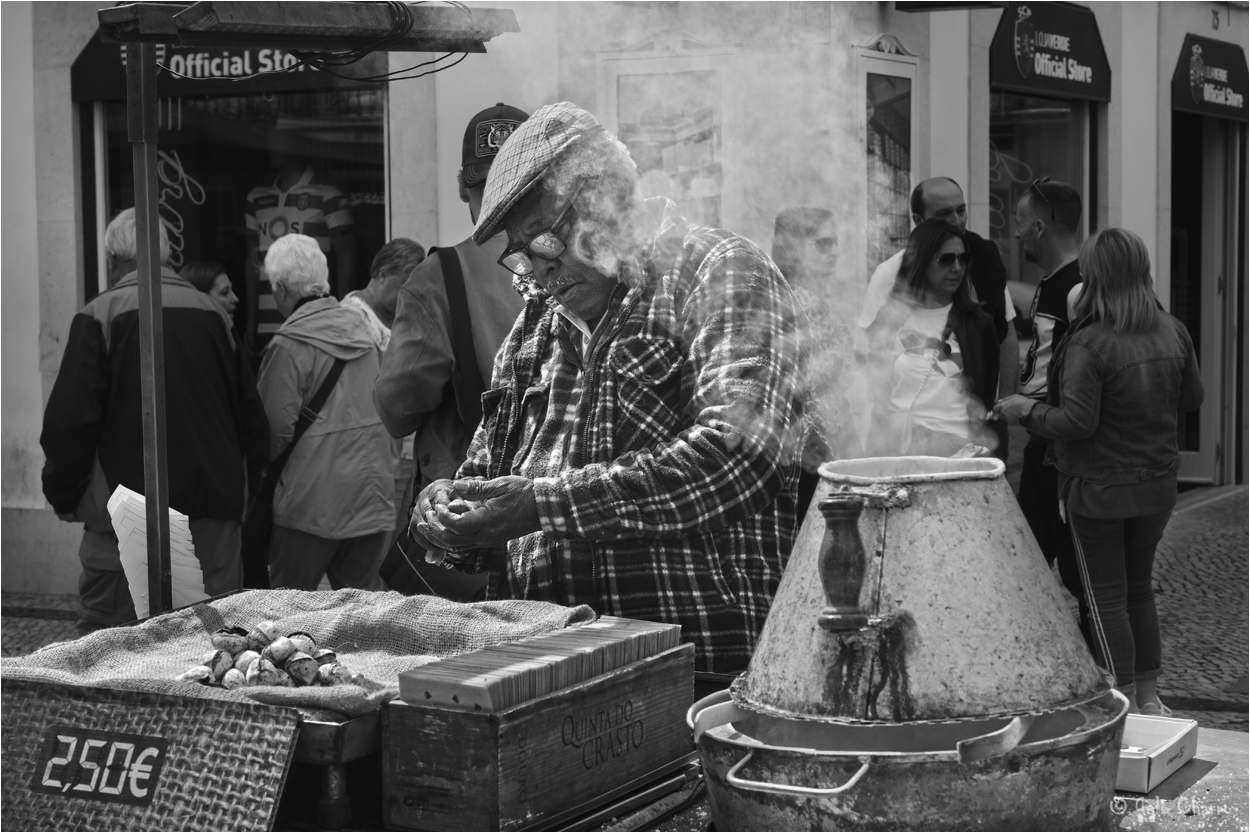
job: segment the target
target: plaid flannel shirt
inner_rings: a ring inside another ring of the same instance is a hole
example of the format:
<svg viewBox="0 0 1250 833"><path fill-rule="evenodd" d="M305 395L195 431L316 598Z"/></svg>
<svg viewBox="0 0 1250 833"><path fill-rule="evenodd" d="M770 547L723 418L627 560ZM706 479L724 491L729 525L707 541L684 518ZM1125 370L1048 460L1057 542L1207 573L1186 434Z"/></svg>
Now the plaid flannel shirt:
<svg viewBox="0 0 1250 833"><path fill-rule="evenodd" d="M647 256L636 262L616 291L603 321L581 351L573 348L564 320L546 300L533 297L496 358L493 388L483 396L484 415L459 476L488 478L514 474L532 478L543 530L508 543L506 558L492 559L491 595L589 605L600 613L681 624L684 640L694 643L699 670L730 672L744 669L763 625L796 533L796 488L804 430L802 369L806 363L793 293L772 262L750 241L726 231L684 224L671 203L661 200L662 217Z"/></svg>

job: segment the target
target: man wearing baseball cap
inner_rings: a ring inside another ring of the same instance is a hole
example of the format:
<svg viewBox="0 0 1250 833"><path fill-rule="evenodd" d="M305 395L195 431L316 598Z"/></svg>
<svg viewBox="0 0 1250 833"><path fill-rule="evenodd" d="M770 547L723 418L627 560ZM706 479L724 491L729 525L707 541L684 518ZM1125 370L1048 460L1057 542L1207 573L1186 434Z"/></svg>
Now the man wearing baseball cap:
<svg viewBox="0 0 1250 833"><path fill-rule="evenodd" d="M750 241L727 231L688 224L667 199L640 200L637 171L627 149L586 111L566 102L540 108L511 136L493 165L473 239L487 242L502 226L509 242L500 259L528 300L497 359L494 386L483 399L485 415L457 477L426 486L414 507L412 530L429 549L462 569L489 569L488 597L538 599L569 605L587 603L599 613L681 624L683 639L695 644L697 670L729 673L745 669L796 534L796 493L805 423L802 408L806 351L798 335L799 314L789 286L766 255Z"/></svg>
<svg viewBox="0 0 1250 833"><path fill-rule="evenodd" d="M510 285L511 274L497 262L506 244L506 236L498 232L477 244L470 237L450 248L436 249L412 271L399 292L395 321L374 390L374 402L381 419L392 435L400 438L414 432L415 492L433 481L454 476L481 415L481 393L489 387L494 356L524 304ZM457 175L460 196L477 222L489 171L504 142L528 116L523 110L500 103L476 114L468 124L463 140L461 168ZM421 551L403 534L396 546L380 571L390 587L407 592L433 592L462 601L472 600L482 589L486 578L427 568ZM424 575L415 576L410 565Z"/></svg>

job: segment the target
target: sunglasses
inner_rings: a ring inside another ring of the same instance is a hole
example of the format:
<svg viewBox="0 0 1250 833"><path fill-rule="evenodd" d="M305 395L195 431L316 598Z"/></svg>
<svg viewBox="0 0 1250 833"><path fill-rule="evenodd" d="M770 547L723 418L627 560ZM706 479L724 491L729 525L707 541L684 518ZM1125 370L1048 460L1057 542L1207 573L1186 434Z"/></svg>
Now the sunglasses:
<svg viewBox="0 0 1250 833"><path fill-rule="evenodd" d="M553 260L565 252L566 244L554 233L562 226L565 217L583 188L587 180L581 179L551 225L546 229L536 234L527 242L515 247L509 247L500 257L497 262L516 276L525 277L532 275L534 270L531 256L537 256L545 260Z"/></svg>
<svg viewBox="0 0 1250 833"><path fill-rule="evenodd" d="M1055 219L1054 214L1053 205L1043 192L1039 186L1047 183L1051 181L1051 177L1047 176L1034 179L1030 184L1029 189L1035 192L1048 206L1052 223Z"/></svg>
<svg viewBox="0 0 1250 833"><path fill-rule="evenodd" d="M972 260L972 253L964 252L957 253L947 252L936 256L935 261L941 268L948 269L954 265L957 260L962 267L967 267Z"/></svg>
<svg viewBox="0 0 1250 833"><path fill-rule="evenodd" d="M815 238L810 241L818 254L827 256L833 253L837 245L837 237L821 237Z"/></svg>

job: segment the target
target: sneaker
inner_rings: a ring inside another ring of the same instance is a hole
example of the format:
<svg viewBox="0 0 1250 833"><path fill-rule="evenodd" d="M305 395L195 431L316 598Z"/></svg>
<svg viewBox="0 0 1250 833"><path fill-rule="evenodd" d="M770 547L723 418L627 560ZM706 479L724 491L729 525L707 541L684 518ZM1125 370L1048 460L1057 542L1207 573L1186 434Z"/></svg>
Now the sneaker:
<svg viewBox="0 0 1250 833"><path fill-rule="evenodd" d="M1140 714L1146 716L1169 717L1173 714L1172 710L1157 699L1141 705L1139 709Z"/></svg>

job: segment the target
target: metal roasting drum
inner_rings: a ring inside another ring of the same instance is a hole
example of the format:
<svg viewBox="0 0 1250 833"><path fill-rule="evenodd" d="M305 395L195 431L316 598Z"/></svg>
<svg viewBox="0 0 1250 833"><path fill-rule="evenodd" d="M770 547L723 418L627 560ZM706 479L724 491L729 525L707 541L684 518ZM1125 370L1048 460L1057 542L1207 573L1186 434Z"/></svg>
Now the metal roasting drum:
<svg viewBox="0 0 1250 833"><path fill-rule="evenodd" d="M898 457L837 461L821 466L822 480L798 537L749 668L729 689L693 705L689 717L708 782L713 816L718 830L963 829L1083 829L1107 824L1128 700L1112 689L1094 661L1005 480L1003 462L987 458Z"/></svg>

